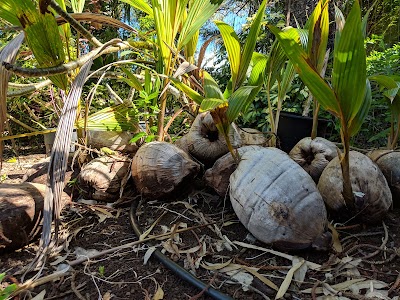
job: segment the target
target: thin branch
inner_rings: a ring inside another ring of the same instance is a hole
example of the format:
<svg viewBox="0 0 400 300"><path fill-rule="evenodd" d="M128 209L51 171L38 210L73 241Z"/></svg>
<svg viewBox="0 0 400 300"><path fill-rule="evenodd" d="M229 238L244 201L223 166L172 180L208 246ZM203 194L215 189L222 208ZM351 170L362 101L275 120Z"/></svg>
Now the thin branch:
<svg viewBox="0 0 400 300"><path fill-rule="evenodd" d="M1 63L8 71L12 72L17 75L28 77L39 77L48 76L66 73L70 72L82 66L91 59L94 59L104 54L116 52L121 50L128 49L130 45L121 41L123 40L117 39L113 39L99 48L97 48L73 61L63 64L59 66L47 68L22 68L18 66L5 62ZM115 47L108 47L114 44L119 44Z"/></svg>
<svg viewBox="0 0 400 300"><path fill-rule="evenodd" d="M50 5L61 17L65 20L76 30L84 37L90 41L93 45L97 47L101 47L103 44L96 38L78 22L73 18L66 12L53 0L51 0Z"/></svg>
<svg viewBox="0 0 400 300"><path fill-rule="evenodd" d="M37 83L21 85L19 83L18 85L16 84L9 83L9 86L13 88L14 87L18 87L18 89L17 90L7 91L7 97L16 97L31 93L33 92L49 85L53 83L52 82L51 80L47 80ZM23 88L21 88L19 87L23 86Z"/></svg>

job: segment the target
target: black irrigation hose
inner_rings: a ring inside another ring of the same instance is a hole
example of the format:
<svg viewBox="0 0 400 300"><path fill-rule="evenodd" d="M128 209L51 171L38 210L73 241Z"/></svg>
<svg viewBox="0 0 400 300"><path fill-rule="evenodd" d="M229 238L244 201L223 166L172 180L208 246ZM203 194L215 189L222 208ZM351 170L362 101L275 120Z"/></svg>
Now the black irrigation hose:
<svg viewBox="0 0 400 300"><path fill-rule="evenodd" d="M202 291L204 290L206 294L217 300L234 300L230 296L226 295L211 287L210 287L183 268L171 260L165 255L158 250L155 250L152 255L154 256L163 264L174 273L184 280L192 285ZM140 201L134 201L131 206L130 213L130 222L134 232L137 236L139 238L142 232L138 223L136 214L138 203Z"/></svg>

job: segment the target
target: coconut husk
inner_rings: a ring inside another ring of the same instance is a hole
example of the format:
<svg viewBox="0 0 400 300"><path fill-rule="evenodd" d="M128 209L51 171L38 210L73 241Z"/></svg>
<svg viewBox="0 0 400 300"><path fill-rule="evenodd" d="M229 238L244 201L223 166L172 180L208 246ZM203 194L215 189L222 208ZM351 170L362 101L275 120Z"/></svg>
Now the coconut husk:
<svg viewBox="0 0 400 300"><path fill-rule="evenodd" d="M256 129L250 128L240 128L240 132L241 144L243 146L249 145L253 145L266 146L268 142L268 140L262 132Z"/></svg>
<svg viewBox="0 0 400 300"><path fill-rule="evenodd" d="M129 141L133 138L134 134L126 131L122 132L92 130L88 130L87 135L87 146L93 148L100 149L106 147L114 151L117 151L125 153L136 153L139 147L135 144L130 144Z"/></svg>
<svg viewBox="0 0 400 300"><path fill-rule="evenodd" d="M242 224L259 240L281 249L302 249L312 246L317 239L320 248L320 238L324 235L327 215L324 203L312 178L284 152L276 148L263 148L244 153L237 168L230 177L230 197L233 208Z"/></svg>
<svg viewBox="0 0 400 300"><path fill-rule="evenodd" d="M204 175L204 178L206 185L212 188L217 192L219 196L224 197L228 195L229 183L229 179L231 175L235 170L237 166L230 152L221 157L214 163L213 167L207 170ZM246 152L251 150L255 150L263 147L254 145L255 146L249 146L241 147L237 149L239 156L241 156Z"/></svg>
<svg viewBox="0 0 400 300"><path fill-rule="evenodd" d="M209 112L205 112L198 115L195 119L188 134L187 141L189 152L192 155L201 162L206 165L211 166L217 159L225 154L229 152L224 136L220 134L213 121L211 114ZM231 125L229 136L231 143L234 148L238 148L241 144L239 131L236 125Z"/></svg>
<svg viewBox="0 0 400 300"><path fill-rule="evenodd" d="M47 183L47 174L50 161L50 156L42 161L33 165L30 169L27 170L23 177L21 181L26 182L36 183L46 185ZM72 171L69 167L65 173L64 186L64 192L71 196L75 190L72 185L67 184L77 177L79 173L79 168L76 166ZM72 158L68 160L68 164L72 163Z"/></svg>
<svg viewBox="0 0 400 300"><path fill-rule="evenodd" d="M339 157L334 158L327 166L321 175L318 185L318 188L327 206L331 211L333 216L340 220L346 221L351 218L356 217L357 220L367 223L377 223L381 221L388 211L392 204L392 196L386 180L383 174L379 168L370 158L363 154L355 151L350 151L350 169L351 183L354 195L355 205L355 210L351 211L346 208L344 199L342 193L343 189L342 172L339 160Z"/></svg>
<svg viewBox="0 0 400 300"><path fill-rule="evenodd" d="M393 205L396 209L400 207L400 152L392 150L374 150L366 155L371 158L378 166L382 172L386 179L392 194Z"/></svg>
<svg viewBox="0 0 400 300"><path fill-rule="evenodd" d="M130 159L122 156L115 156L111 157L107 156L104 156L94 159L84 166L82 168L78 176L78 183L82 194L85 199L91 199L106 202L113 202L120 198L121 185L124 180L128 176L130 164Z"/></svg>
<svg viewBox="0 0 400 300"><path fill-rule="evenodd" d="M311 137L306 137L299 141L290 152L289 156L295 161L313 178L316 183L319 179L323 171L329 162L338 155L337 148L335 144L325 139L320 137L316 137L315 139L311 139Z"/></svg>
<svg viewBox="0 0 400 300"><path fill-rule="evenodd" d="M164 142L152 142L141 146L132 161L132 175L137 189L144 197L153 198L159 198L168 196L179 188L184 182L193 178L197 175L200 169L200 165L192 160L189 155L175 145Z"/></svg>
<svg viewBox="0 0 400 300"><path fill-rule="evenodd" d="M187 134L183 136L175 141L175 145L179 148L185 152L189 154L188 143L188 136Z"/></svg>
<svg viewBox="0 0 400 300"><path fill-rule="evenodd" d="M34 239L40 233L41 229L40 225L42 218L46 185L25 182L20 184L0 184L0 252L18 249L26 245ZM70 197L63 192L62 199L63 206L70 201Z"/></svg>

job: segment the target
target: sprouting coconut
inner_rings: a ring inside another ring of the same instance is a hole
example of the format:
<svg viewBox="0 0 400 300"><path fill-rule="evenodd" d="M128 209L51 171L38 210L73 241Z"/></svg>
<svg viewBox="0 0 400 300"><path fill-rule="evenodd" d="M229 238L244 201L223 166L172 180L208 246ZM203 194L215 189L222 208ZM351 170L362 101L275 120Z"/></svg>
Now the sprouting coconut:
<svg viewBox="0 0 400 300"><path fill-rule="evenodd" d="M386 179L392 194L393 203L394 207L400 207L400 152L392 150L375 150L367 154L379 167Z"/></svg>
<svg viewBox="0 0 400 300"><path fill-rule="evenodd" d="M321 248L321 239L330 235L324 233L327 220L327 215L324 203L315 183L309 175L283 151L275 148L263 148L244 153L237 168L230 177L230 198L234 209L241 223L259 240L283 249L303 249L313 245Z"/></svg>
<svg viewBox="0 0 400 300"><path fill-rule="evenodd" d="M207 170L204 175L204 180L208 186L213 188L221 197L226 197L229 186L229 181L230 175L234 172L237 166L230 152L221 157L214 163L213 167ZM237 149L239 156L241 156L246 152L252 150L261 149L261 146L245 146Z"/></svg>
<svg viewBox="0 0 400 300"><path fill-rule="evenodd" d="M200 161L207 165L211 165L220 157L229 152L224 136L218 130L215 125L212 117L209 112L205 112L198 115L194 121L188 134L187 143L190 154L192 155ZM231 125L231 127L229 135L232 146L236 148L240 146L240 137L238 129L235 125Z"/></svg>
<svg viewBox="0 0 400 300"><path fill-rule="evenodd" d="M135 156L132 162L132 176L139 192L146 197L158 198L169 195L172 192L186 179L194 178L200 170L200 166L189 157L189 155L175 145L164 142L151 142L140 147Z"/></svg>
<svg viewBox="0 0 400 300"><path fill-rule="evenodd" d="M318 188L328 208L340 219L346 220L355 217L360 221L367 223L376 223L382 220L392 204L392 196L387 181L377 165L369 158L365 155L355 151L350 151L350 172L351 184L354 196L354 208L346 208L345 201L342 194L343 186L342 172L339 160L339 157L334 158L327 166L321 175L318 185Z"/></svg>
<svg viewBox="0 0 400 300"><path fill-rule="evenodd" d="M82 168L78 176L78 181L81 192L86 199L91 199L106 202L113 202L120 198L121 183L124 182L124 178L130 178L128 177L130 163L130 159L121 155L117 157L101 156L91 161Z"/></svg>
<svg viewBox="0 0 400 300"><path fill-rule="evenodd" d="M338 155L337 148L335 144L325 139L320 137L316 137L315 139L311 139L311 137L306 137L299 141L290 152L289 156L308 172L315 182L318 182L320 175L321 177L322 172L330 161Z"/></svg>

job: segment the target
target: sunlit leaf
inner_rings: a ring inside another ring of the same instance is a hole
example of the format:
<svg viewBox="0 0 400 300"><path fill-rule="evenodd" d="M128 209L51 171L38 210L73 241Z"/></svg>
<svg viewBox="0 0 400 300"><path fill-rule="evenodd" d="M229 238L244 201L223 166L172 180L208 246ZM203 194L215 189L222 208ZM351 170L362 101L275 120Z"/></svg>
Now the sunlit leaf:
<svg viewBox="0 0 400 300"><path fill-rule="evenodd" d="M202 102L200 107L200 111L202 112L204 111L208 111L212 110L221 105L225 104L227 101L227 100L216 98L205 98Z"/></svg>
<svg viewBox="0 0 400 300"><path fill-rule="evenodd" d="M261 26L261 23L263 19L266 5L269 0L264 0L261 4L259 8L252 24L249 32L246 38L246 40L240 60L240 64L239 68L238 77L236 82L233 81L233 91L240 87L244 81L246 77L247 71L252 58L253 54L259 34Z"/></svg>
<svg viewBox="0 0 400 300"><path fill-rule="evenodd" d="M228 100L229 106L227 112L227 118L229 123L233 122L239 115L254 99L255 95L250 93L254 90L261 87L253 86L245 86L238 89L232 94Z"/></svg>
<svg viewBox="0 0 400 300"><path fill-rule="evenodd" d="M187 85L183 83L177 79L173 78L170 78L170 79L178 89L185 93L185 94L198 104L199 104L199 106L204 99L204 97L194 90Z"/></svg>
<svg viewBox="0 0 400 300"><path fill-rule="evenodd" d="M361 13L358 1L355 1L347 19L339 40L334 49L334 58L332 76L332 86L340 103L341 113L346 123L350 123L352 119L356 116L363 103L366 83L366 56L364 44L364 40L361 27Z"/></svg>
<svg viewBox="0 0 400 300"><path fill-rule="evenodd" d="M286 54L293 64L299 76L308 87L313 95L324 108L329 111L338 116L340 111L337 99L335 94L330 87L311 64L305 51L297 42L294 35L291 31L282 31L272 25L268 25L269 29L272 31L279 41Z"/></svg>
<svg viewBox="0 0 400 300"><path fill-rule="evenodd" d="M232 87L235 88L238 78L240 69L241 59L241 48L239 39L233 28L229 25L221 21L215 21L215 25L216 24L220 32L223 39L224 44L228 54L228 58L230 66L231 73Z"/></svg>
<svg viewBox="0 0 400 300"><path fill-rule="evenodd" d="M119 1L124 2L141 11L145 13L151 17L153 16L153 11L151 7L147 2L148 1L140 0L121 0Z"/></svg>
<svg viewBox="0 0 400 300"><path fill-rule="evenodd" d="M203 79L204 83L203 86L206 99L207 98L211 98L224 99L224 97L221 90L220 89L218 84L217 83L208 72L204 71L203 72Z"/></svg>
<svg viewBox="0 0 400 300"><path fill-rule="evenodd" d="M209 19L218 8L224 0L209 1L211 0L196 0L189 6L190 8L179 37L178 44L177 48L180 49L186 45L190 40L198 31L203 24Z"/></svg>
<svg viewBox="0 0 400 300"><path fill-rule="evenodd" d="M128 78L123 78L119 79L122 80L129 84L129 85L139 91L142 91L143 89L141 82L138 79L132 72L125 68L121 67L121 70L126 74Z"/></svg>
<svg viewBox="0 0 400 300"><path fill-rule="evenodd" d="M328 41L329 29L329 23L328 6L329 0L320 0L306 24L306 28L308 28L308 42L307 51L309 55L311 62L317 69L319 71L322 69Z"/></svg>

